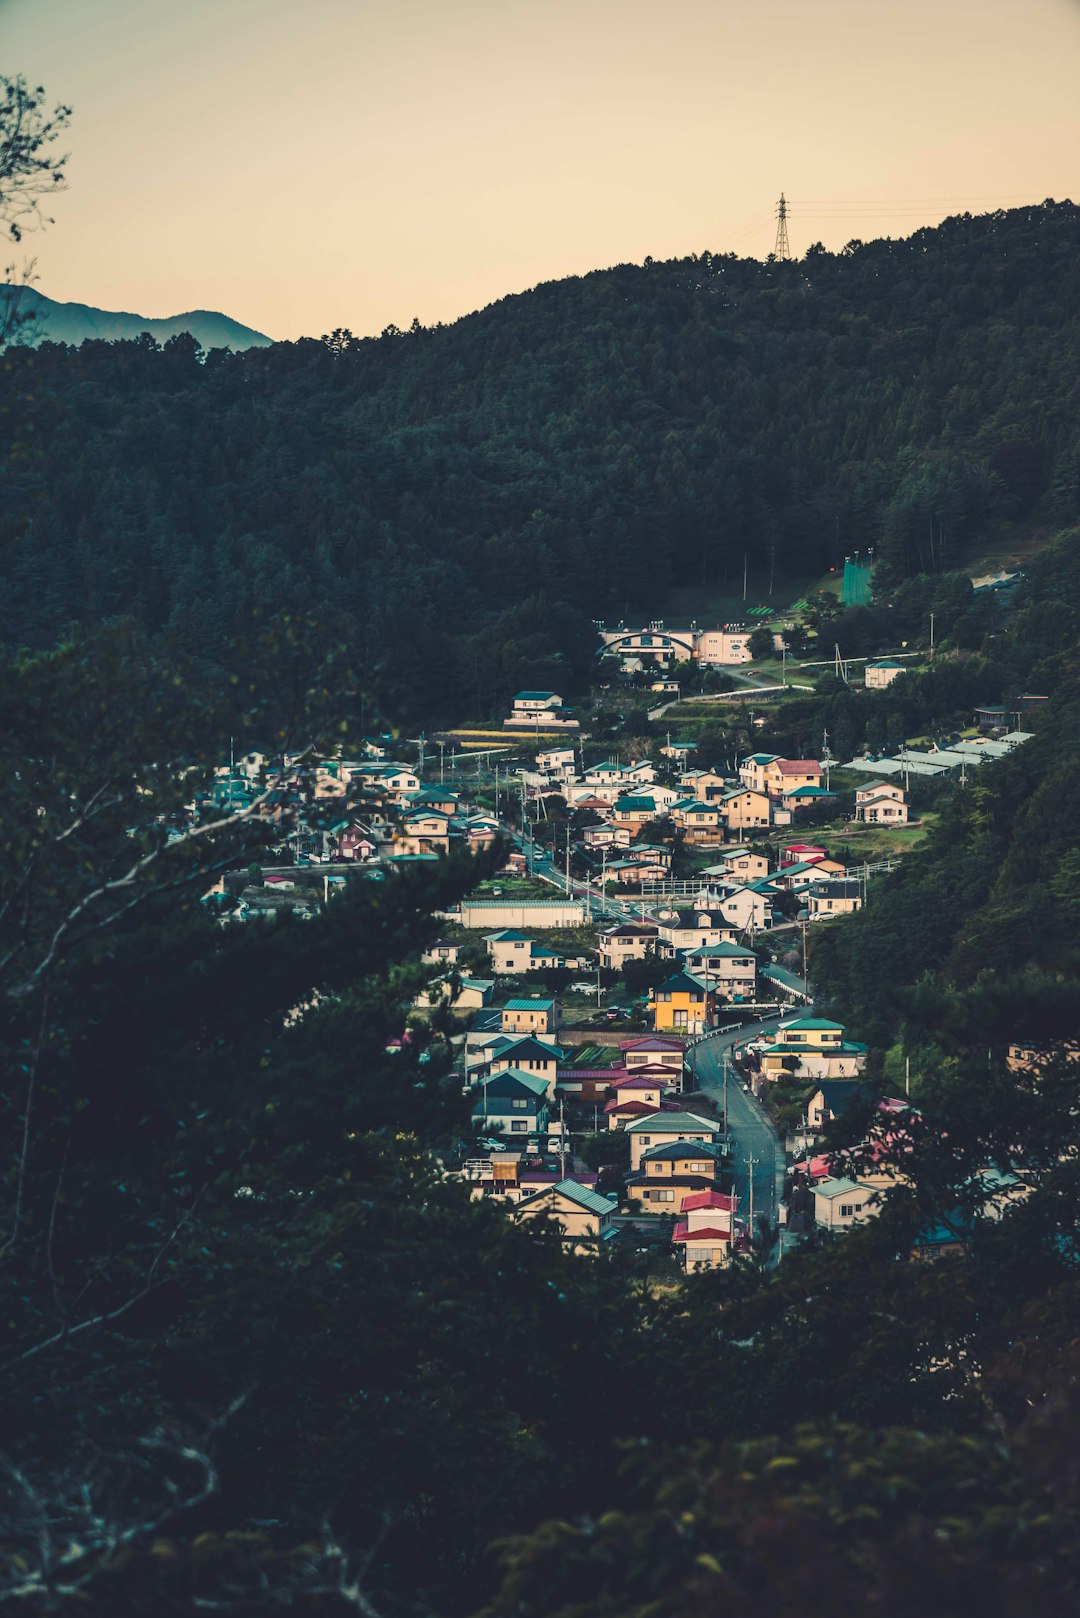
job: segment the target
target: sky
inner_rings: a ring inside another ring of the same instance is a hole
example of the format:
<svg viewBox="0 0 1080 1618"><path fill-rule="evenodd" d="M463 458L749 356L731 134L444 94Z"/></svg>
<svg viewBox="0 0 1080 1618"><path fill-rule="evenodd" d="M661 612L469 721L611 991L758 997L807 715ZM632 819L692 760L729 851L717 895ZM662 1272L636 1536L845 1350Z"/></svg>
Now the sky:
<svg viewBox="0 0 1080 1618"><path fill-rule="evenodd" d="M215 308L276 338L447 321L540 282L624 262L714 250L764 258L774 245L776 199L787 196L791 250L909 232L951 214L1080 195L1080 0L306 0L0 0L0 73L21 73L73 107L68 190L53 205L54 226L31 241L43 294L152 317Z"/></svg>

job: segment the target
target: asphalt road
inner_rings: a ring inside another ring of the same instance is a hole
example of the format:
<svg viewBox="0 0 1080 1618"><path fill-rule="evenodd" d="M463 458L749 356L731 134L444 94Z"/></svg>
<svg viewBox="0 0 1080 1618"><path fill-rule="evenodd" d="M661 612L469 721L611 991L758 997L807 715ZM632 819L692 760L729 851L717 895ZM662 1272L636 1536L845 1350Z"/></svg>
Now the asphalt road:
<svg viewBox="0 0 1080 1618"><path fill-rule="evenodd" d="M732 1139L736 1189L739 1195L741 1216L749 1219L751 1174L753 1179L753 1212L755 1223L761 1215L775 1222L784 1184L785 1160L782 1146L769 1119L753 1096L744 1092L732 1066L727 1086L728 1128ZM718 1034L692 1047L692 1067L697 1088L710 1095L723 1108L723 1057L730 1056L737 1041L740 1045L766 1029L775 1030L778 1021L774 1018L764 1022L749 1024L728 1034Z"/></svg>

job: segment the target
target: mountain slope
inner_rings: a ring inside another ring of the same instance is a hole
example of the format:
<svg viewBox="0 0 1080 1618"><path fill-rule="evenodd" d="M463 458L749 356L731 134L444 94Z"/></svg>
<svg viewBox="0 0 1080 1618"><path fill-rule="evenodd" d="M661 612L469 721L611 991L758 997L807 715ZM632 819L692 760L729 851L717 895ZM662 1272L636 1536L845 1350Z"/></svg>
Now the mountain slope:
<svg viewBox="0 0 1080 1618"><path fill-rule="evenodd" d="M8 593L2 633L15 644L46 645L64 622L124 614L221 663L242 624L301 604L351 647L369 688L401 720L494 715L517 687L570 688L592 659L592 617L657 612L672 584L738 586L746 557L753 592L770 576L818 574L852 550L875 546L879 592L913 573L957 569L972 548L1080 518L1080 208L1053 202L1007 213L952 219L903 241L876 241L779 265L713 255L617 267L510 297L451 326L283 343L201 364L190 354L125 345L10 351L3 361L10 410L0 432Z"/></svg>
<svg viewBox="0 0 1080 1618"><path fill-rule="evenodd" d="M104 310L77 302L57 302L30 288L18 289L20 314L31 317L19 333L19 342L33 344L48 341L76 346L89 339L112 341L135 338L148 331L159 343L186 331L205 349L228 347L237 351L270 345L273 340L218 312L201 310L160 318ZM12 295L13 288L2 287L0 297L6 300Z"/></svg>

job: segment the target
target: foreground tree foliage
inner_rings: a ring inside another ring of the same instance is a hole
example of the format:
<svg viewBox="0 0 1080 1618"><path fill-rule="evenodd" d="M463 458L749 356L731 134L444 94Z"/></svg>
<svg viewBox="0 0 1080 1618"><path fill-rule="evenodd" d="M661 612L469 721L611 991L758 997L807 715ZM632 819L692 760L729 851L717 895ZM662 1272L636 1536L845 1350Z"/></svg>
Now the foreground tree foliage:
<svg viewBox="0 0 1080 1618"><path fill-rule="evenodd" d="M4 808L2 917L4 1110L0 1596L29 1612L261 1614L279 1608L323 1615L682 1613L857 1599L884 1612L954 1611L967 1590L993 1613L1071 1597L1075 1581L1078 1296L1074 1065L1064 1061L1022 1086L962 1050L895 1154L910 1185L870 1227L842 1241L817 1243L770 1273L751 1261L675 1288L651 1286L632 1249L590 1262L568 1258L551 1235L521 1229L444 1177L440 1153L462 1135L466 1107L441 1040L386 1055L423 973L410 963L438 926L432 916L477 877L471 856L415 877L353 885L313 921L222 927L199 901L216 867L245 869L264 834L244 820L171 844L162 823L223 745L215 691L122 631L5 670L13 786ZM985 1215L977 1174L1021 1156L1039 1187L1000 1221ZM247 707L288 746L319 731L263 707L246 691ZM913 1258L925 1229L951 1219L958 1239L938 1263ZM320 673L306 685L308 705L330 727L340 683ZM134 885L87 900L140 864Z"/></svg>

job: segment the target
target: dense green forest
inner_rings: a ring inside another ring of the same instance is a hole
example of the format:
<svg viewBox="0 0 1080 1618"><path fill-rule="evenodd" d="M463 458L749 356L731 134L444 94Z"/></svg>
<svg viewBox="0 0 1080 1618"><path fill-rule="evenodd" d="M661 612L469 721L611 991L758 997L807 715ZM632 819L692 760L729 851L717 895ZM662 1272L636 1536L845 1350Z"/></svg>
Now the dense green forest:
<svg viewBox="0 0 1080 1618"><path fill-rule="evenodd" d="M278 611L314 610L319 638L344 642L364 689L395 720L486 714L521 683L578 686L593 658L592 617L659 610L671 584L733 585L747 555L755 576L816 573L855 548L876 548L879 592L915 573L956 570L973 544L1041 522L1064 527L1080 516L1080 424L1074 395L1080 367L1080 210L1067 202L952 220L903 240L853 243L839 255L812 248L800 262L764 263L705 253L686 260L623 266L539 287L448 326L356 339L345 331L253 352L200 354L189 339L11 347L1 356L0 457L7 645L47 648L66 625L125 617L219 669L235 663L234 643Z"/></svg>

